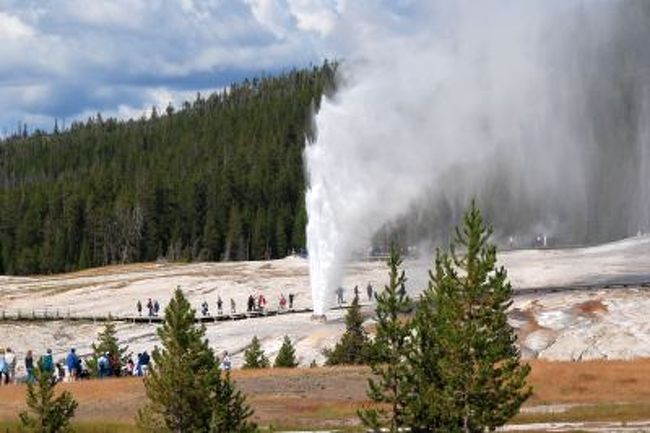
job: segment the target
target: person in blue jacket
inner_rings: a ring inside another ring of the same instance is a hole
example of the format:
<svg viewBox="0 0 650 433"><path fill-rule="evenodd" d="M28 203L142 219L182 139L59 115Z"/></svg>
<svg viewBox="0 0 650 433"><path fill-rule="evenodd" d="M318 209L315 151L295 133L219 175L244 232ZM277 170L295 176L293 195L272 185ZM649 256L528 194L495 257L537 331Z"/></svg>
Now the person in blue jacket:
<svg viewBox="0 0 650 433"><path fill-rule="evenodd" d="M68 371L68 376L71 381L76 381L78 377L78 358L75 351L75 348L71 348L68 354L66 359L66 363Z"/></svg>

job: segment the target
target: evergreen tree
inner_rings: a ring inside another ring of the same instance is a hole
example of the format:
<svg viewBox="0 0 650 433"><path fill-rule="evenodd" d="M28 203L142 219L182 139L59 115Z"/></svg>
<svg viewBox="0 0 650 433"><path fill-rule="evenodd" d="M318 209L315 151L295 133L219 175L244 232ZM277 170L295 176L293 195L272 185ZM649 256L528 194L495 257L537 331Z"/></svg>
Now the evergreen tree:
<svg viewBox="0 0 650 433"><path fill-rule="evenodd" d="M2 273L19 274L64 272L81 268L164 258L171 260L228 260L280 258L292 248L299 250L305 247L304 173L302 156L306 137L313 137L312 124L306 120L334 79L331 63L310 69L297 70L229 86L228 92L221 91L161 114L153 109L150 119L129 120L103 119L98 115L53 134L37 131L26 136L21 131L0 140L0 269ZM192 173L180 178L177 173Z"/></svg>
<svg viewBox="0 0 650 433"><path fill-rule="evenodd" d="M257 336L254 336L251 342L245 351L244 356L244 362L243 369L251 369L268 368L270 365L269 361L264 352Z"/></svg>
<svg viewBox="0 0 650 433"><path fill-rule="evenodd" d="M258 431L257 426L248 420L254 412L246 402L244 395L236 389L230 378L230 373L228 372L223 379L217 382L214 389L217 405L215 406L210 424L210 433L253 433Z"/></svg>
<svg viewBox="0 0 650 433"><path fill-rule="evenodd" d="M112 374L118 377L121 373L121 369L126 362L128 357L127 352L129 346L120 346L117 336L117 331L115 322L109 321L105 323L104 328L98 335L98 341L92 344L93 354L88 363L89 370L93 376L98 374L97 367L99 358L104 354L108 353L113 361L112 368Z"/></svg>
<svg viewBox="0 0 650 433"><path fill-rule="evenodd" d="M294 368L298 366L298 362L295 356L295 349L290 338L287 336L285 336L282 345L274 362L274 367L279 368Z"/></svg>
<svg viewBox="0 0 650 433"><path fill-rule="evenodd" d="M326 358L326 365L333 365L346 364L350 365L359 364L366 364L369 360L372 350L367 333L363 327L363 318L358 297L355 296L353 301L345 316L346 330L339 341L333 349L325 349L323 352Z"/></svg>
<svg viewBox="0 0 650 433"><path fill-rule="evenodd" d="M222 425L238 427L229 431L236 433L255 431L255 426L246 422L252 412L239 392L235 391L228 377L224 379L214 360L214 354L205 338L205 326L195 324L195 313L179 287L165 310L165 320L157 332L163 348L154 350L152 357L154 361L149 374L145 381L145 389L149 403L138 413L138 425L144 431L150 432L167 430L175 433L196 432L201 433L226 431L217 429Z"/></svg>
<svg viewBox="0 0 650 433"><path fill-rule="evenodd" d="M73 417L78 406L70 392L64 391L55 398L55 390L56 382L51 372L44 371L42 362L40 359L34 371L34 382L28 382L27 389L26 403L29 409L19 415L22 430L31 433L64 433L71 432L70 422Z"/></svg>
<svg viewBox="0 0 650 433"><path fill-rule="evenodd" d="M376 352L382 355L370 360L370 365L373 373L379 380L369 379L369 397L375 402L380 403L389 408L388 412L382 409L371 409L359 411L359 415L363 423L370 428L377 429L387 426L390 433L395 433L405 425L406 408L412 395L412 382L406 367L407 355L410 351L410 337L412 333L412 327L406 316L412 307L412 303L406 292L405 285L407 280L404 272L400 270L402 260L397 247L393 246L388 260L389 272L389 282L381 294L375 295L376 299L377 330L374 342Z"/></svg>
<svg viewBox="0 0 650 433"><path fill-rule="evenodd" d="M532 392L525 382L531 368L521 364L514 331L507 321L506 311L511 305L512 289L505 269L497 266L496 247L487 242L491 234L474 202L464 216L462 226L458 228L448 253L438 252L428 288L422 296L415 323L417 343L414 383L419 387L411 408L413 416L413 431L461 431L465 433L493 430L513 417Z"/></svg>

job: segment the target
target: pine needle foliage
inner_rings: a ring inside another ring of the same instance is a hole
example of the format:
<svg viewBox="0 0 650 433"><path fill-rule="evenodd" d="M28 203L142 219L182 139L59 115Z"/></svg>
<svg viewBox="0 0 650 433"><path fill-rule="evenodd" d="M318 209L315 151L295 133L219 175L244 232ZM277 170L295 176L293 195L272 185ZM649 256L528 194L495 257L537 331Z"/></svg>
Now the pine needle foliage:
<svg viewBox="0 0 650 433"><path fill-rule="evenodd" d="M128 346L121 346L117 337L117 331L115 322L109 321L105 323L104 328L97 336L97 342L92 344L93 353L92 357L88 360L88 365L91 376L98 376L98 361L101 356L106 353L109 353L114 360L117 361L117 365L113 365L113 374L119 375L127 360ZM115 353L118 356L114 357Z"/></svg>
<svg viewBox="0 0 650 433"><path fill-rule="evenodd" d="M19 414L20 423L22 431L30 433L66 433L71 432L70 422L74 415L78 405L70 392L64 391L55 398L55 389L56 383L51 372L44 371L42 362L40 359L34 371L34 382L28 382L26 401L28 410Z"/></svg>
<svg viewBox="0 0 650 433"><path fill-rule="evenodd" d="M228 371L223 378L215 384L214 392L217 401L222 402L215 407L210 424L210 433L253 433L258 431L257 426L248 419L253 415L253 411L247 403L243 394L236 389L230 377L230 373Z"/></svg>
<svg viewBox="0 0 650 433"><path fill-rule="evenodd" d="M149 377L145 379L145 389L149 402L138 414L138 424L142 431L167 431L175 433L198 433L219 432L223 430L214 430L215 422L230 426L245 426L240 430L236 429L228 430L234 433L255 431L256 427L246 420L252 413L246 404L243 395L234 390L228 376L224 379L214 359L214 354L205 338L205 326L195 324L195 312L181 290L177 288L172 299L165 310L165 320L157 332L162 344L162 348L156 348L152 355L153 361Z"/></svg>
<svg viewBox="0 0 650 433"><path fill-rule="evenodd" d="M295 355L295 349L291 340L288 336L285 336L282 345L274 362L274 368L294 368L298 366L298 362Z"/></svg>
<svg viewBox="0 0 650 433"><path fill-rule="evenodd" d="M244 362L243 369L254 369L267 368L271 365L263 350L257 336L254 336L251 341L249 345L246 349L244 355Z"/></svg>
<svg viewBox="0 0 650 433"><path fill-rule="evenodd" d="M418 391L410 407L412 418L412 431L459 431L465 433L493 430L504 424L517 413L520 407L531 394L531 389L525 384L530 368L521 362L514 331L507 321L506 312L511 305L512 289L505 269L497 266L496 247L488 242L492 231L485 223L476 205L473 201L470 208L464 215L462 225L457 228L448 252L437 251L434 270L430 274L430 282L421 299L414 323L417 349L411 352L411 362Z"/></svg>
<svg viewBox="0 0 650 433"><path fill-rule="evenodd" d="M326 358L326 365L358 365L367 364L371 357L372 349L367 333L362 326L364 321L360 306L358 297L354 297L352 304L348 310L345 318L346 330L339 341L333 349L325 349L323 352Z"/></svg>
<svg viewBox="0 0 650 433"><path fill-rule="evenodd" d="M381 293L376 296L377 329L374 344L377 352L382 354L381 358L371 358L370 365L373 373L379 380L369 379L369 389L368 396L375 402L383 405L389 409L374 409L360 410L359 415L364 425L372 429L387 428L389 432L394 433L405 424L405 412L412 394L412 382L409 375L409 369L405 368L406 356L410 349L410 339L412 327L405 315L412 309L412 302L406 293L405 285L407 280L405 273L401 269L402 261L398 248L393 244L388 262L389 272L389 282Z"/></svg>

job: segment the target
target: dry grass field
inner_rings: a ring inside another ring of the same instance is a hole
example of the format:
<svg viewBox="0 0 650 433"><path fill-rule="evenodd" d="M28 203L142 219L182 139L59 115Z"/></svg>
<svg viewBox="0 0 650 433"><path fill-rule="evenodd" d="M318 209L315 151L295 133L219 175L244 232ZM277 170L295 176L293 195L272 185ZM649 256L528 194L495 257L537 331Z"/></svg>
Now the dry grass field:
<svg viewBox="0 0 650 433"><path fill-rule="evenodd" d="M533 361L530 382L534 389L534 394L527 404L526 410L516 418L516 422L585 421L629 421L650 419L650 359L627 361L553 362ZM242 390L246 393L256 412L255 418L262 426L272 426L277 429L301 429L345 427L352 428L357 424L356 409L368 403L365 393L369 372L366 368L350 367L346 368L318 368L314 369L233 371L233 376ZM77 418L79 431L108 432L130 431L136 411L144 401L144 389L141 379L130 378L99 381L89 381L62 385L61 389L69 389L80 403ZM24 386L0 387L0 420L7 422L15 420L18 412L24 408Z"/></svg>

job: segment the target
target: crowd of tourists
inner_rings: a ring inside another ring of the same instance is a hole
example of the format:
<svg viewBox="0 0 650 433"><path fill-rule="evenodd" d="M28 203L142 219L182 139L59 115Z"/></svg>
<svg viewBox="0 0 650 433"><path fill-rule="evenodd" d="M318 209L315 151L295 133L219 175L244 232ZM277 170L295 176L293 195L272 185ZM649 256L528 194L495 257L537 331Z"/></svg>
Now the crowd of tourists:
<svg viewBox="0 0 650 433"><path fill-rule="evenodd" d="M147 308L147 312L148 317L158 317L161 307L161 306L158 300L153 300L149 298L144 306ZM142 316L143 306L142 302L139 299L136 304L136 309L139 316Z"/></svg>
<svg viewBox="0 0 650 433"><path fill-rule="evenodd" d="M148 376L151 357L146 351L137 354L135 360L130 356L125 359L120 359L118 354L107 352L101 354L97 357L91 357L83 358L77 354L75 348L71 348L67 355L56 363L51 349L47 349L45 353L36 359L32 350L28 350L22 362L24 374L19 376L17 372L21 366L15 354L11 348L0 348L0 385L5 385L35 381L34 368L39 365L42 371L51 375L53 380L60 382L70 382L93 377L101 378L127 376Z"/></svg>
<svg viewBox="0 0 650 433"><path fill-rule="evenodd" d="M138 353L135 358L129 355L121 359L118 354L107 352L101 354L97 357L91 356L84 358L78 355L75 348L71 348L65 357L55 362L51 349L47 349L37 360L32 350L27 351L21 366L15 354L11 348L0 348L0 386L21 383L33 383L35 379L34 369L39 366L44 373L51 375L52 381L61 382L72 382L84 379L96 378L100 379L135 376L144 377L148 376L152 362L151 356L145 351ZM232 363L229 353L226 351L215 360L220 369L227 371L232 370ZM19 369L22 374L18 374Z"/></svg>
<svg viewBox="0 0 650 433"><path fill-rule="evenodd" d="M267 308L268 302L267 298L262 294L255 296L251 294L248 298L246 312L262 312ZM297 295L293 293L289 293L286 297L284 293L281 293L278 299L278 308L282 311L294 309L294 303ZM158 300L152 300L150 297L144 305L147 310L147 316L151 318L158 317L161 307L161 305ZM201 304L199 309L203 317L210 317L210 305L206 299ZM216 311L219 316L224 315L224 303L221 296L217 296ZM230 314L236 314L237 311L235 299L230 298ZM143 312L143 304L139 299L136 303L136 311L141 318Z"/></svg>
<svg viewBox="0 0 650 433"><path fill-rule="evenodd" d="M340 306L347 303L344 298L344 294L345 290L343 286L339 286L335 291L337 299L337 304ZM366 293L368 302L372 302L373 299L374 289L370 281L366 287ZM355 285L353 289L354 297L355 299L359 300L361 292L359 286Z"/></svg>

